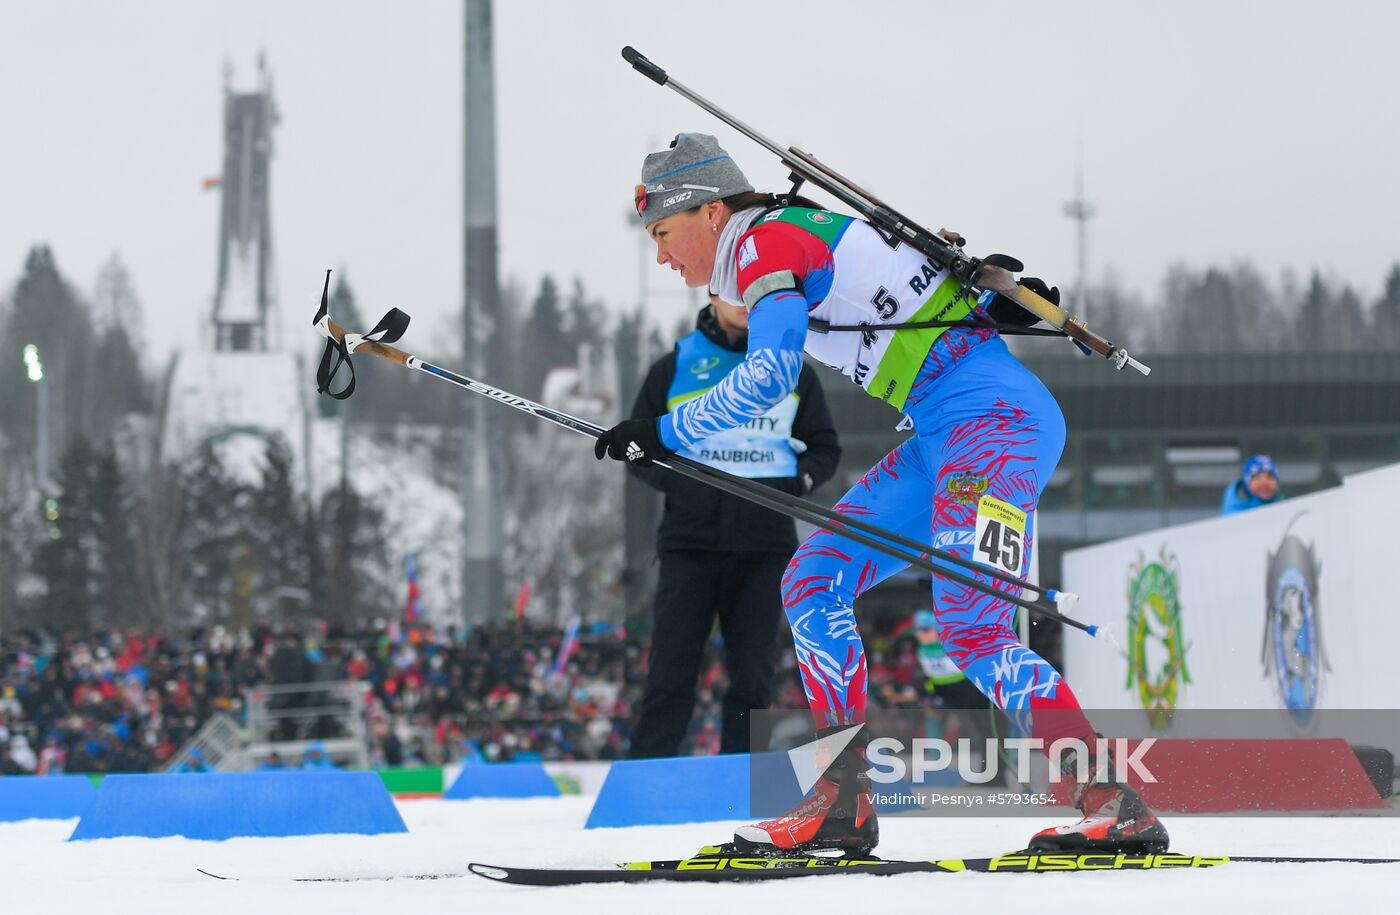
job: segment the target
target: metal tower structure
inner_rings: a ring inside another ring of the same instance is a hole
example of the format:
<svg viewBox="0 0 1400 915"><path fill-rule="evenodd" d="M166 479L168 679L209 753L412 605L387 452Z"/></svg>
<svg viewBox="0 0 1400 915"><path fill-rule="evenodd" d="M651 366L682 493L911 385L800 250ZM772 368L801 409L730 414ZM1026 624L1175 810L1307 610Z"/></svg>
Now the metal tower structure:
<svg viewBox="0 0 1400 915"><path fill-rule="evenodd" d="M235 92L231 86L231 67L226 66L224 92L224 165L222 174L218 272L211 316L215 351L265 351L277 348L280 326L276 314L276 284L270 216L270 168L273 149L272 132L279 118L272 95L272 79L263 54L258 56L258 87L252 92Z"/></svg>
<svg viewBox="0 0 1400 915"><path fill-rule="evenodd" d="M1086 312L1088 304L1087 285L1087 223L1096 214L1096 206L1084 199L1083 186L1083 164L1081 151L1076 172L1076 191L1074 199L1065 203L1063 207L1063 213L1076 222L1077 258L1077 275L1074 295L1070 309L1081 321L1087 318Z"/></svg>
<svg viewBox="0 0 1400 915"><path fill-rule="evenodd" d="M470 375L487 381L498 376L490 344L500 328L497 222L494 100L494 63L491 0L465 0L464 87L464 358ZM465 409L463 490L465 559L462 593L464 621L473 622L502 618L506 615L502 567L503 521L502 479L505 463L486 431L485 398L467 397L462 400Z"/></svg>

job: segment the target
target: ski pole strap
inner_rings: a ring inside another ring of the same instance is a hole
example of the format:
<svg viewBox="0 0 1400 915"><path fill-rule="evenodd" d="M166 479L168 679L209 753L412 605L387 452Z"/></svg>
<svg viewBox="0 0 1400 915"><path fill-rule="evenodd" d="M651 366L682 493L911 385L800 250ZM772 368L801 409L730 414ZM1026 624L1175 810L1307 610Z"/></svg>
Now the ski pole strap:
<svg viewBox="0 0 1400 915"><path fill-rule="evenodd" d="M358 348L367 344L392 344L402 337L410 322L409 316L397 308L392 308L369 333L363 334L342 331L338 326L333 327L328 314L323 316L318 322L328 338L317 369L316 377L318 393L325 393L337 400L347 399L354 393L356 381L353 365L349 357ZM330 385L342 366L347 367L350 375L349 383L339 392L330 390ZM341 331L337 337L336 330Z"/></svg>
<svg viewBox="0 0 1400 915"><path fill-rule="evenodd" d="M390 358L407 356L388 346L401 338L409 326L410 316L396 308L391 308L368 334L348 332L332 321L329 314L329 288L330 270L327 270L321 302L313 324L327 339L316 373L317 391L338 400L348 399L354 392L356 384L354 369L349 355L362 346ZM340 391L330 391L331 382L342 367L347 367L350 377L348 384Z"/></svg>
<svg viewBox="0 0 1400 915"><path fill-rule="evenodd" d="M317 392L327 394L334 399L341 400L349 398L354 392L356 383L353 365L350 360L348 348L343 338L337 339L332 336L328 336L316 373ZM348 367L349 375L349 383L339 392L330 390L331 382L342 366Z"/></svg>
<svg viewBox="0 0 1400 915"><path fill-rule="evenodd" d="M345 333L343 339L350 352L353 352L360 346L367 342L389 344L397 342L405 333L410 322L410 316L396 308L391 308L368 334Z"/></svg>

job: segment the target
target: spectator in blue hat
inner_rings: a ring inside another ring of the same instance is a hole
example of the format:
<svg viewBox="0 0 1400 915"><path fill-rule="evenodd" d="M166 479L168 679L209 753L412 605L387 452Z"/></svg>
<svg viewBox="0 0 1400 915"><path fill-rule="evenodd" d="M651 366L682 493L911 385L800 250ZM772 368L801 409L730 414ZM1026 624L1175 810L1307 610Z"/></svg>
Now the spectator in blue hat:
<svg viewBox="0 0 1400 915"><path fill-rule="evenodd" d="M260 771L265 771L286 770L288 767L278 752L274 751L256 768Z"/></svg>
<svg viewBox="0 0 1400 915"><path fill-rule="evenodd" d="M1267 455L1253 455L1245 462L1241 476L1226 488L1222 501L1222 515L1228 515L1274 503L1281 498L1277 469L1274 460Z"/></svg>
<svg viewBox="0 0 1400 915"><path fill-rule="evenodd" d="M340 768L326 754L324 745L321 741L315 740L305 750L304 758L300 766L301 769L336 769Z"/></svg>
<svg viewBox="0 0 1400 915"><path fill-rule="evenodd" d="M185 759L176 769L176 773L208 773L218 770L204 758L201 751L197 748L192 748L188 753Z"/></svg>

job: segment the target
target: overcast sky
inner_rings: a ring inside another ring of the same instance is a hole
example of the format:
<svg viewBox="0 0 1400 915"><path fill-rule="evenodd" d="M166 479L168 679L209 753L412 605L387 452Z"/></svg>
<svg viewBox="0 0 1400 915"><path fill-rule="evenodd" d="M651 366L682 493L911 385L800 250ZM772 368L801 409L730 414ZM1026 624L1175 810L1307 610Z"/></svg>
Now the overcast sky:
<svg viewBox="0 0 1400 915"><path fill-rule="evenodd" d="M1088 196L1099 208L1090 230L1091 273L1113 268L1128 286L1152 295L1171 262L1207 265L1249 257L1272 277L1285 268L1329 270L1373 295L1387 266L1400 258L1400 2L817 2L588 2L497 0L495 19L501 273L534 288L541 273L582 278L592 295L622 306L636 303L642 283L640 230L625 221L643 156L681 130L716 132L759 188L778 189L786 174L769 154L623 64L618 49L632 43L682 82L782 143L805 148L926 224L960 229L974 253L1009 252L1061 286L1073 283L1074 227L1063 215L1081 148ZM461 299L462 5L452 0L244 0L0 1L0 288L9 294L30 244L48 241L66 275L87 292L105 258L118 251L129 267L146 310L146 334L157 366L207 319L215 276L218 193L201 191L201 179L221 171L222 65L233 63L236 87L253 88L257 52L267 50L282 121L275 134L273 217L282 311L289 330L307 335L324 268L343 266L368 312L399 306L416 318L408 348L453 331ZM658 313L674 316L686 305L677 276L655 265L644 273Z"/></svg>

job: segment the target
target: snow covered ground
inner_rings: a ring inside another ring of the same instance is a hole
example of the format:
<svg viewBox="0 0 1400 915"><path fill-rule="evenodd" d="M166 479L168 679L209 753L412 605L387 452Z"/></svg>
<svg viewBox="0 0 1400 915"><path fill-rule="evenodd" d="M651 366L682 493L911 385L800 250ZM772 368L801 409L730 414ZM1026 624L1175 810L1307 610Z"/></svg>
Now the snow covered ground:
<svg viewBox="0 0 1400 915"><path fill-rule="evenodd" d="M1192 872L996 875L974 874L830 877L745 885L647 885L540 888L503 886L472 876L445 880L342 883L290 883L289 876L462 872L467 862L597 867L621 860L686 856L707 842L725 838L733 823L584 831L591 797L517 801L400 801L410 834L376 837L338 836L205 842L174 838L65 842L76 821L31 821L0 825L0 911L7 915L92 913L290 915L538 913L659 912L669 915L794 911L844 913L889 912L1024 912L1231 913L1393 911L1400 886L1400 865L1237 865ZM1400 856L1400 818L1175 818L1169 821L1176 851L1206 854ZM887 857L985 856L1017 848L1040 823L1032 819L885 818L879 852ZM239 882L219 882L196 872L196 868L239 876Z"/></svg>

